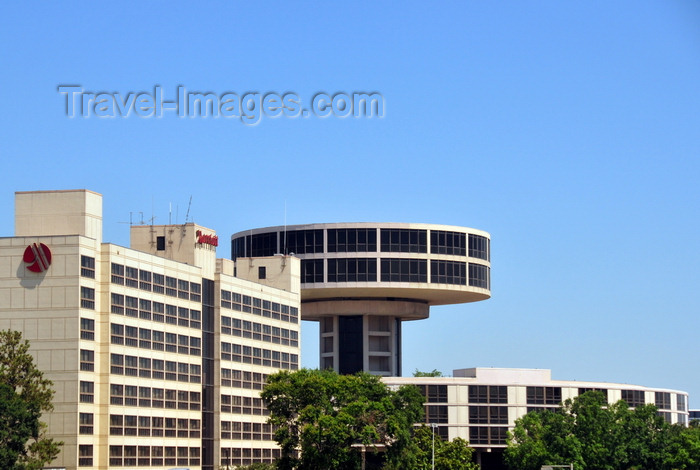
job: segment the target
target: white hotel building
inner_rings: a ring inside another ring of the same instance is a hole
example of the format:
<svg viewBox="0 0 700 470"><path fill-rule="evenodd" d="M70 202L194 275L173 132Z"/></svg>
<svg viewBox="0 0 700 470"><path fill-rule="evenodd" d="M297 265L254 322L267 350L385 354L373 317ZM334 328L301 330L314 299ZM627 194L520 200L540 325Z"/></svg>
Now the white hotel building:
<svg viewBox="0 0 700 470"><path fill-rule="evenodd" d="M65 443L58 458L49 465L54 468L183 468L213 470L220 466L272 461L278 454L259 394L268 373L299 368L299 259L279 256L239 262L236 278L232 260L215 258L216 235L212 230L193 224L162 226L132 226L130 249L102 242L102 196L89 190L20 192L16 193L15 237L0 238L0 328L21 331L45 376L55 383L54 411L44 418L51 436Z"/></svg>
<svg viewBox="0 0 700 470"><path fill-rule="evenodd" d="M319 224L249 230L232 236L232 259L216 259L216 232L194 224L132 226L130 248L102 242L102 196L88 190L16 192L15 236L0 238L0 328L22 331L41 370L55 385L54 411L45 418L51 436L65 443L59 456L49 467L65 469L181 468L211 470L274 460L279 454L259 393L269 373L299 368L300 320L320 321L320 364L346 374L362 370L385 376L387 385L418 384L426 395L426 422L437 424L436 433L445 438L463 437L475 447L483 469L500 468L506 433L516 419L532 409L551 407L590 388L604 390L610 402L625 398L631 406L654 402L670 423L688 423L688 396L683 392L619 384L553 381L545 370L467 369L455 371L452 378L401 378L401 322L428 318L430 306L483 300L490 297L490 235L483 231L452 226L419 224Z"/></svg>

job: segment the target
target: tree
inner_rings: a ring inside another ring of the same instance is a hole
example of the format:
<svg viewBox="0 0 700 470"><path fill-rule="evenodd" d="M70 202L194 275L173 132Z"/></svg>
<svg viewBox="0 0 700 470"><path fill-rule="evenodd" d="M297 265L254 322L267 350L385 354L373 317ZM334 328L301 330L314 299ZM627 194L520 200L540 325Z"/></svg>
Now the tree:
<svg viewBox="0 0 700 470"><path fill-rule="evenodd" d="M435 470L478 470L479 466L472 461L473 449L468 446L468 442L462 439L458 438L451 441L444 441L438 436L433 436L433 429L425 425L420 425L415 431L413 440L416 446L414 450L416 458L415 465L409 468L422 469L432 469L432 452L434 443L435 457Z"/></svg>
<svg viewBox="0 0 700 470"><path fill-rule="evenodd" d="M443 376L442 372L436 369L431 370L433 371L428 372L420 371L416 369L413 374L414 377L443 377Z"/></svg>
<svg viewBox="0 0 700 470"><path fill-rule="evenodd" d="M695 468L691 456L693 439L691 435L685 435L685 428L667 424L654 405L643 405L631 410L625 400L608 405L602 393L593 391L563 402L556 412L546 411L532 412L517 420L513 431L509 433L505 459L510 469L535 470L544 465L568 464L573 462L575 469L617 470L640 469L670 470Z"/></svg>
<svg viewBox="0 0 700 470"><path fill-rule="evenodd" d="M40 419L42 414L53 410L52 400L54 392L51 381L43 377L43 373L35 367L33 358L29 352L29 342L23 339L20 332L8 330L0 332L0 417L0 455L1 463L0 468L16 470L30 470L39 469L56 458L60 450L61 443L45 437L46 425Z"/></svg>
<svg viewBox="0 0 700 470"><path fill-rule="evenodd" d="M410 448L413 424L421 420L423 411L423 398L416 386L403 386L393 392L378 377L365 373L350 375L340 375L330 369L324 371L303 369L295 372L282 371L270 376L261 396L265 401L270 414L268 422L277 427L275 438L282 450L282 456L278 463L279 469L359 469L361 465L361 453L357 446L364 446L369 453L385 448L387 462L396 462L406 457L405 449Z"/></svg>

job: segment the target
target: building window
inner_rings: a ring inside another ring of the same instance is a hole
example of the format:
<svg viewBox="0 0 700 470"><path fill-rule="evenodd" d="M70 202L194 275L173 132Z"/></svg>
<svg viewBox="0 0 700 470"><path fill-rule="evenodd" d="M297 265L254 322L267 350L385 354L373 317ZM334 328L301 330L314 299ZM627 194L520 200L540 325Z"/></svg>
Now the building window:
<svg viewBox="0 0 700 470"><path fill-rule="evenodd" d="M81 296L81 308L89 309L94 310L95 308L95 289L81 286L80 290Z"/></svg>
<svg viewBox="0 0 700 470"><path fill-rule="evenodd" d="M671 410L671 394L667 392L655 392L655 406L660 410Z"/></svg>
<svg viewBox="0 0 700 470"><path fill-rule="evenodd" d="M157 251L164 251L165 249L165 236L157 236L156 243L156 247Z"/></svg>
<svg viewBox="0 0 700 470"><path fill-rule="evenodd" d="M152 289L151 285L152 279L152 272L144 270L139 270L139 288L142 290L151 291Z"/></svg>
<svg viewBox="0 0 700 470"><path fill-rule="evenodd" d="M165 277L163 274L153 273L153 284L152 288L154 293L163 294L165 293Z"/></svg>
<svg viewBox="0 0 700 470"><path fill-rule="evenodd" d="M93 445L79 445L79 453L78 466L87 466L91 467L93 464Z"/></svg>
<svg viewBox="0 0 700 470"><path fill-rule="evenodd" d="M111 313L123 315L124 313L124 295L115 293L111 293Z"/></svg>
<svg viewBox="0 0 700 470"><path fill-rule="evenodd" d="M686 406L686 396L684 395L678 394L676 395L677 399L677 411L687 411Z"/></svg>
<svg viewBox="0 0 700 470"><path fill-rule="evenodd" d="M81 339L86 340L90 340L90 341L94 340L95 330L95 321L91 319L81 318L80 321L80 333Z"/></svg>
<svg viewBox="0 0 700 470"><path fill-rule="evenodd" d="M508 403L507 394L507 386L481 385L469 385L469 403L491 403L495 404L500 403Z"/></svg>
<svg viewBox="0 0 700 470"><path fill-rule="evenodd" d="M94 418L92 413L79 413L79 434L93 435L93 422Z"/></svg>
<svg viewBox="0 0 700 470"><path fill-rule="evenodd" d="M504 406L469 406L469 424L508 424L508 408Z"/></svg>
<svg viewBox="0 0 700 470"><path fill-rule="evenodd" d="M431 230L430 234L431 244L431 248L430 253L439 254L466 256L466 234L458 232Z"/></svg>
<svg viewBox="0 0 700 470"><path fill-rule="evenodd" d="M506 427L494 427L472 426L469 429L469 443L472 444L488 445L486 444L497 445L502 445L506 443L507 432L508 428Z"/></svg>
<svg viewBox="0 0 700 470"><path fill-rule="evenodd" d="M177 297L177 279L172 277L166 276L165 279L165 291L166 295L174 297Z"/></svg>
<svg viewBox="0 0 700 470"><path fill-rule="evenodd" d="M375 258L340 258L338 259L328 259L328 282L376 282L377 278L377 262Z"/></svg>
<svg viewBox="0 0 700 470"><path fill-rule="evenodd" d="M461 285L467 285L466 274L466 263L462 262L435 260L431 260L431 283L435 283Z"/></svg>
<svg viewBox="0 0 700 470"><path fill-rule="evenodd" d="M138 317L138 307L139 305L138 298L129 296L125 296L125 304L126 306L125 311L125 315L133 317Z"/></svg>
<svg viewBox="0 0 700 470"><path fill-rule="evenodd" d="M490 289L490 267L482 265L473 263L469 263L469 285L475 287Z"/></svg>
<svg viewBox="0 0 700 470"><path fill-rule="evenodd" d="M527 399L527 404L544 404L557 405L561 403L562 397L561 387L527 387L526 391Z"/></svg>
<svg viewBox="0 0 700 470"><path fill-rule="evenodd" d="M302 260L301 265L301 283L320 283L324 282L323 261L322 259L309 259L307 260Z"/></svg>
<svg viewBox="0 0 700 470"><path fill-rule="evenodd" d="M277 251L277 232L266 233L258 234L246 237L248 242L247 256L252 257L258 257L273 256Z"/></svg>
<svg viewBox="0 0 700 470"><path fill-rule="evenodd" d="M381 229L381 251L386 252L422 253L427 253L427 233L425 230L409 229Z"/></svg>
<svg viewBox="0 0 700 470"><path fill-rule="evenodd" d="M138 288L139 284L138 277L138 270L139 269L127 266L125 268L125 285L128 287Z"/></svg>
<svg viewBox="0 0 700 470"><path fill-rule="evenodd" d="M266 268L265 266L261 266L259 267L258 268L258 279L262 280L266 279Z"/></svg>
<svg viewBox="0 0 700 470"><path fill-rule="evenodd" d="M381 282L427 282L427 260L401 259L385 258L381 260Z"/></svg>
<svg viewBox="0 0 700 470"><path fill-rule="evenodd" d="M124 356L120 354L116 354L112 353L110 357L111 359L111 366L110 370L112 374L119 375L124 375Z"/></svg>
<svg viewBox="0 0 700 470"><path fill-rule="evenodd" d="M377 232L375 228L359 228L355 229L350 228L346 229L327 229L327 250L329 253L336 252L377 252Z"/></svg>
<svg viewBox="0 0 700 470"><path fill-rule="evenodd" d="M84 381L80 381L79 387L80 389L80 393L79 397L81 403L94 403L94 382Z"/></svg>
<svg viewBox="0 0 700 470"><path fill-rule="evenodd" d="M469 431L469 442L471 445L480 444L489 444L489 427L482 427L470 426Z"/></svg>
<svg viewBox="0 0 700 470"><path fill-rule="evenodd" d="M426 402L431 403L447 403L447 385L419 385L419 388L426 399Z"/></svg>
<svg viewBox="0 0 700 470"><path fill-rule="evenodd" d="M487 238L479 235L469 234L469 256L489 261L490 257L490 240Z"/></svg>
<svg viewBox="0 0 700 470"><path fill-rule="evenodd" d="M94 371L94 351L90 350L80 349L80 371Z"/></svg>
<svg viewBox="0 0 700 470"><path fill-rule="evenodd" d="M323 253L323 230L319 229L317 230L298 230L286 232L286 244L284 238L282 241L282 245L281 249L284 250L284 254L300 254ZM265 234L268 235L277 235L276 234Z"/></svg>
<svg viewBox="0 0 700 470"><path fill-rule="evenodd" d="M84 277L94 279L95 277L95 260L93 257L89 257L81 254L81 276Z"/></svg>
<svg viewBox="0 0 700 470"><path fill-rule="evenodd" d="M448 423L448 407L444 405L426 405L426 423Z"/></svg>
<svg viewBox="0 0 700 470"><path fill-rule="evenodd" d="M626 401L630 407L635 407L640 406L645 404L645 395L644 391L640 390L621 390L622 400Z"/></svg>
<svg viewBox="0 0 700 470"><path fill-rule="evenodd" d="M124 266L119 264L111 263L111 282L120 285L124 285Z"/></svg>

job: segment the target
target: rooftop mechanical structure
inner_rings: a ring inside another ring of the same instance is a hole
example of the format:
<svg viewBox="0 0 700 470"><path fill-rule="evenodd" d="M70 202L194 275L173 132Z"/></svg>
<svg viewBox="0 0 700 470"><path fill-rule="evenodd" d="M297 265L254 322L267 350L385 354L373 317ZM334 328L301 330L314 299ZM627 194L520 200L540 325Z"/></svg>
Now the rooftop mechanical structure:
<svg viewBox="0 0 700 470"><path fill-rule="evenodd" d="M232 236L232 259L240 263L240 258L271 256L278 254L293 255L301 258L301 319L320 322L320 367L333 369L344 374L365 371L382 376L401 376L401 326L403 321L426 319L429 315L430 306L480 301L490 298L490 235L484 231L456 226L400 223L327 223L260 228L239 232Z"/></svg>

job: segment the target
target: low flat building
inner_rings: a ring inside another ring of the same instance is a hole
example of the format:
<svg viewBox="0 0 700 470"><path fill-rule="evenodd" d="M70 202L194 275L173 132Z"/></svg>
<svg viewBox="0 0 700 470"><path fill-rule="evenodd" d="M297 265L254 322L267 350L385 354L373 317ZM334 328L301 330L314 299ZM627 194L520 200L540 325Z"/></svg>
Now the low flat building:
<svg viewBox="0 0 700 470"><path fill-rule="evenodd" d="M486 470L503 468L502 453L506 446L507 431L513 429L516 420L532 410L557 409L561 402L591 390L598 390L605 395L609 404L623 399L632 407L644 404L655 404L668 423L688 425L688 394L681 391L614 383L552 380L550 370L535 369L469 368L453 370L453 377L385 377L382 381L391 386L414 384L420 387L426 397L425 422L436 425L435 433L443 438L451 440L458 437L467 440L476 451L477 462Z"/></svg>

